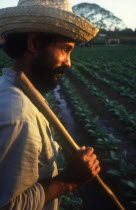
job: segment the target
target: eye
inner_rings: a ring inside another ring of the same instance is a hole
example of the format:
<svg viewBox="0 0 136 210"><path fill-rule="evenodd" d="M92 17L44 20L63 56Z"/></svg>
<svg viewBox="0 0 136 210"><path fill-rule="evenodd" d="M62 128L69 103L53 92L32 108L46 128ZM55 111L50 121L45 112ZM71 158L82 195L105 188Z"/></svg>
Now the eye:
<svg viewBox="0 0 136 210"><path fill-rule="evenodd" d="M66 44L67 45L63 45L61 48L62 51L67 53L71 53L73 50L74 46L73 46Z"/></svg>
<svg viewBox="0 0 136 210"><path fill-rule="evenodd" d="M67 48L63 48L63 51L68 52L70 50Z"/></svg>

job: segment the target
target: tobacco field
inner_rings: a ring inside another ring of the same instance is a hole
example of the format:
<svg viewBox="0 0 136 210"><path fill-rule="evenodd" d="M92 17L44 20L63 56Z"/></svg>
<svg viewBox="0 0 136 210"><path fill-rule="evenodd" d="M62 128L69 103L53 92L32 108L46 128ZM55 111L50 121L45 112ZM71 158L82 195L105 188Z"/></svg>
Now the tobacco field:
<svg viewBox="0 0 136 210"><path fill-rule="evenodd" d="M63 106L58 98L55 91L51 91L45 96L51 107L66 127L79 146L91 146L94 148L100 162L101 169L100 176L114 192L120 201L127 210L132 210L136 208L136 46L114 46L110 47L100 46L95 46L93 47L76 47L71 57L72 59L72 66L61 79L58 90L59 97L64 101L68 110L73 119L72 124L74 132L69 131L69 125L70 123L64 113ZM62 196L60 210L70 210L75 209L91 210L103 209L108 210L117 209L109 198L102 197L103 192L98 193L98 189L94 189L94 198L89 189L88 188L92 188L90 183L89 187L87 185L78 191ZM0 50L0 69L11 64L11 60L4 54ZM58 162L60 171L63 167L63 159L61 156ZM55 137L59 142L59 137L56 133ZM105 200L103 205L101 201L100 197Z"/></svg>
<svg viewBox="0 0 136 210"><path fill-rule="evenodd" d="M67 71L66 75L62 77L59 91L62 98L66 101L68 108L70 108L71 114L75 121L77 129L77 134L71 134L80 146L84 145L93 147L98 155L101 165L102 170L100 174L104 181L109 185L126 209L136 209L136 47L123 46L115 47L103 47L84 48L76 47L76 48L72 55L72 65L71 69ZM80 206L79 209L83 209L87 210L92 209L101 209L102 204L96 205L99 199L95 201L94 208L91 199L91 194L90 197L90 205L87 204L88 201L88 197L85 198L85 207ZM106 206L102 209L116 209L112 202ZM67 209L77 209L76 203L74 207L71 206ZM68 118L63 119L65 125ZM61 111L57 111L60 112L60 119L62 116ZM68 130L67 123L66 126Z"/></svg>

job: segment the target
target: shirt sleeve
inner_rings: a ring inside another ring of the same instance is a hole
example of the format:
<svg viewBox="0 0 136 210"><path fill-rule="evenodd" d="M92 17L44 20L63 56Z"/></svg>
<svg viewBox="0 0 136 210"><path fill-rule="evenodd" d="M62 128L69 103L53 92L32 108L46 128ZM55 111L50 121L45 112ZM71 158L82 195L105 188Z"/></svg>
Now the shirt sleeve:
<svg viewBox="0 0 136 210"><path fill-rule="evenodd" d="M45 194L42 186L38 183L37 183L20 194L15 198L13 199L6 205L1 208L0 209L3 210L7 210L11 209L18 210L42 210L45 204Z"/></svg>
<svg viewBox="0 0 136 210"><path fill-rule="evenodd" d="M41 138L37 126L33 122L29 122L25 120L17 120L14 122L6 122L0 121L0 207L11 201L16 205L19 201L24 203L31 200L31 201L40 202L40 195L43 193L41 184L36 185L38 178L38 157L41 151L42 147ZM30 197L27 195L31 195ZM23 208L18 208L21 209ZM30 209L32 208L27 208Z"/></svg>

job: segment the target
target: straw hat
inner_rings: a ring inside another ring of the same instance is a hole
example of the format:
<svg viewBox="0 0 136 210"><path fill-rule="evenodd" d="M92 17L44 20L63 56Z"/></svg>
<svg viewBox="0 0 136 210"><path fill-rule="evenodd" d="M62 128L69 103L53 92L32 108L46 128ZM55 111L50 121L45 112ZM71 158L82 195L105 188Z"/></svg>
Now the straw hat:
<svg viewBox="0 0 136 210"><path fill-rule="evenodd" d="M71 6L69 0L19 0L18 6L16 7L5 8L0 10L0 36L4 38L7 34L15 32L45 32L59 34L73 39L78 42L83 42L88 41L94 37L95 37L99 30L90 23L90 22L83 18L74 14L72 11Z"/></svg>

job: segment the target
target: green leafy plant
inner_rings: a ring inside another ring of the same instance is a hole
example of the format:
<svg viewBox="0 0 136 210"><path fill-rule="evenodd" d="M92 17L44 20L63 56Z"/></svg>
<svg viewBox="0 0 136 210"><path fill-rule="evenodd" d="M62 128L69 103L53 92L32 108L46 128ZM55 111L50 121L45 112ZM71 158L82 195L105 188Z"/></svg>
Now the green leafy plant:
<svg viewBox="0 0 136 210"><path fill-rule="evenodd" d="M61 196L60 205L60 206L59 210L75 210L75 209L79 210L81 207L82 203L82 199L80 197L76 196L73 196L75 195L71 192L66 194Z"/></svg>

